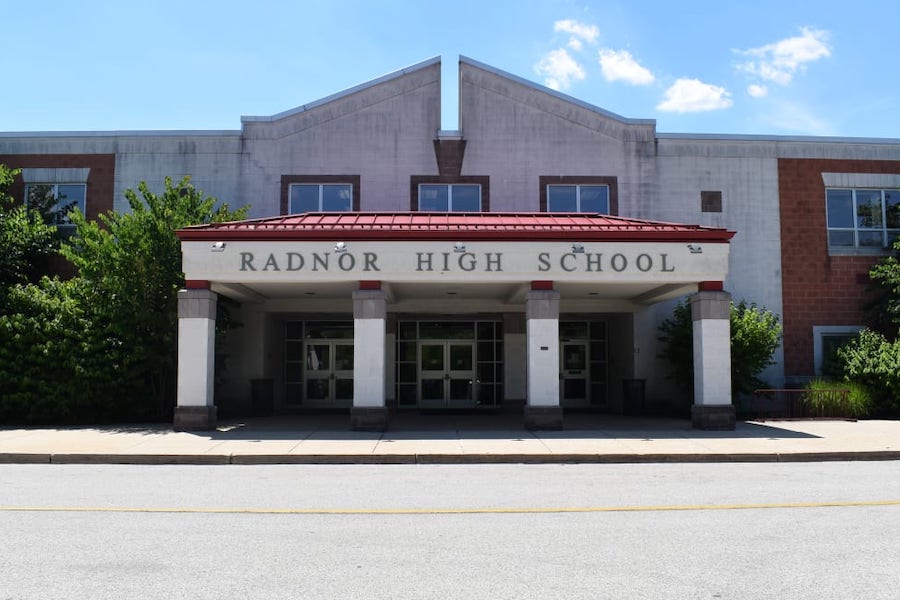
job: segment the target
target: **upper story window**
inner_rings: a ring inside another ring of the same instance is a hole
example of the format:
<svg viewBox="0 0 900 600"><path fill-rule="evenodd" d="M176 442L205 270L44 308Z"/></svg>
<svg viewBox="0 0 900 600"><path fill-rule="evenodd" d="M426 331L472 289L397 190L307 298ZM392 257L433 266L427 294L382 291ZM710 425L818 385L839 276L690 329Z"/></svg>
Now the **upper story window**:
<svg viewBox="0 0 900 600"><path fill-rule="evenodd" d="M829 188L826 192L828 243L830 249L858 249L881 250L890 246L900 235L900 189L851 189Z"/></svg>
<svg viewBox="0 0 900 600"><path fill-rule="evenodd" d="M490 212L490 180L488 176L468 175L411 175L410 180L410 210L426 212Z"/></svg>
<svg viewBox="0 0 900 600"><path fill-rule="evenodd" d="M477 184L420 184L418 190L418 210L426 212L481 212L481 186Z"/></svg>
<svg viewBox="0 0 900 600"><path fill-rule="evenodd" d="M63 230L75 228L68 215L77 208L82 214L86 214L86 183L28 183L25 187L25 201L28 206L36 207L53 216L52 223Z"/></svg>
<svg viewBox="0 0 900 600"><path fill-rule="evenodd" d="M281 175L281 195L280 204L281 214L296 214L314 212L335 212L360 211L360 175Z"/></svg>
<svg viewBox="0 0 900 600"><path fill-rule="evenodd" d="M609 195L609 187L605 185L547 185L547 212L575 212L609 214L610 210Z"/></svg>
<svg viewBox="0 0 900 600"><path fill-rule="evenodd" d="M289 213L294 214L312 212L327 212L350 211L353 206L353 186L349 184L339 184L329 183L325 184L306 183L302 184L291 184L289 194Z"/></svg>
<svg viewBox="0 0 900 600"><path fill-rule="evenodd" d="M539 177L539 211L544 212L571 213L592 213L614 215L618 214L618 184L617 177L611 176L585 175L548 176L544 175Z"/></svg>

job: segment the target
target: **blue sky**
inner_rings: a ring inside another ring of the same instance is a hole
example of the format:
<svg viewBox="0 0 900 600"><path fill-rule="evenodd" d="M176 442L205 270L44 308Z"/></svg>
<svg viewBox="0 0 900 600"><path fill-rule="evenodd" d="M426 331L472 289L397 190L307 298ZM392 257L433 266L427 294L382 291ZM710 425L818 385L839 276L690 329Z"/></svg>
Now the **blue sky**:
<svg viewBox="0 0 900 600"><path fill-rule="evenodd" d="M6 24L0 43L4 64L4 93L0 95L0 131L156 130L161 129L240 129L240 115L272 115L290 109L438 55L443 59L443 129L456 129L456 70L461 54L626 117L656 120L659 132L845 136L900 138L900 3L862 0L852 2L735 1L469 0L316 0L235 2L111 0L0 0L0 11Z"/></svg>

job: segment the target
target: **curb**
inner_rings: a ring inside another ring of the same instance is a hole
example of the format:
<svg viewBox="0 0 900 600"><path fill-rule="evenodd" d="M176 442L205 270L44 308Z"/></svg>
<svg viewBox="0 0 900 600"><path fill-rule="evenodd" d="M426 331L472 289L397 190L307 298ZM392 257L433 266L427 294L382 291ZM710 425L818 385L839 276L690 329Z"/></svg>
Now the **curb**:
<svg viewBox="0 0 900 600"><path fill-rule="evenodd" d="M0 453L0 464L88 464L93 465L112 464L147 465L236 465L319 464L325 465L348 464L380 464L384 465L413 464L637 464L660 463L768 463L854 461L889 461L900 460L900 451L883 451L798 453L694 454L333 454L327 455L251 454L94 454Z"/></svg>

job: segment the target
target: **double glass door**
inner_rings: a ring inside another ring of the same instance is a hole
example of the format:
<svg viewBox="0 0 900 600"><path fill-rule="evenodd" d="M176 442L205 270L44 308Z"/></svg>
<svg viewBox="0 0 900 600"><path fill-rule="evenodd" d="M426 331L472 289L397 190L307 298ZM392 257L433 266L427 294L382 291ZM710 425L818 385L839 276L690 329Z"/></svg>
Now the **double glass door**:
<svg viewBox="0 0 900 600"><path fill-rule="evenodd" d="M353 398L353 370L354 350L352 342L342 341L315 340L307 342L305 348L305 405L312 407L351 407Z"/></svg>
<svg viewBox="0 0 900 600"><path fill-rule="evenodd" d="M475 374L475 343L471 341L451 340L443 341L437 340L419 341L419 364L420 406L433 408L473 406L478 396Z"/></svg>

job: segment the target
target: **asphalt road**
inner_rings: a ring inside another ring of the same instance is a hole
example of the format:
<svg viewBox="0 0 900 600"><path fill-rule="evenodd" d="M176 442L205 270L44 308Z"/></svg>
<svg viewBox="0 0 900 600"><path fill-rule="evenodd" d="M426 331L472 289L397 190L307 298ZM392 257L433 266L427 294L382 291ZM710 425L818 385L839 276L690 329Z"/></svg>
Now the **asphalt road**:
<svg viewBox="0 0 900 600"><path fill-rule="evenodd" d="M0 465L0 600L44 599L159 598L668 598L687 599L838 598L895 599L900 596L900 462L854 463L616 465L222 466Z"/></svg>

